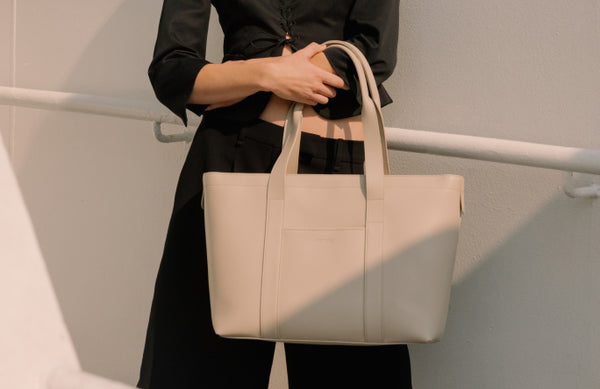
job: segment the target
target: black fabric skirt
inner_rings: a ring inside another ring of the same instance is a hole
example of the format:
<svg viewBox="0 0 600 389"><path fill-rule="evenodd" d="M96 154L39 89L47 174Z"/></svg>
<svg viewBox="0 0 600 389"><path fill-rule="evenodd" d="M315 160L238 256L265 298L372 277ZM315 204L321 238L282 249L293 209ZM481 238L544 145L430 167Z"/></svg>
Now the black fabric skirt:
<svg viewBox="0 0 600 389"><path fill-rule="evenodd" d="M139 378L137 386L144 389L189 388L246 388L267 389L275 344L267 341L226 339L215 334L211 323L204 232L204 216L200 204L202 189L202 174L207 171L242 172L270 172L281 150L283 127L258 119L246 124L217 120L205 115L192 143L179 178L162 258L156 281ZM290 389L307 388L357 387L376 388L411 388L411 375L408 348L404 345L367 346L340 346L284 344ZM302 133L300 150L299 173L362 174L364 158L363 142L324 138L314 134Z"/></svg>

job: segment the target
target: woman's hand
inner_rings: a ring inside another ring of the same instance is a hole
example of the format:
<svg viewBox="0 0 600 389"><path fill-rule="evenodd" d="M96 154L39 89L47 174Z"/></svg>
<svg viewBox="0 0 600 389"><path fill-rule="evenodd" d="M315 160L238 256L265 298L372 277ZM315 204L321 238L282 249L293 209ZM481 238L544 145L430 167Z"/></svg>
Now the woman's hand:
<svg viewBox="0 0 600 389"><path fill-rule="evenodd" d="M310 105L325 104L336 95L335 88L346 88L345 84L342 78L333 73L322 68L330 65L323 54L317 55L325 49L324 45L313 42L304 48L290 55L274 57L266 64L265 75L262 81L264 89L272 92L283 99L295 101Z"/></svg>

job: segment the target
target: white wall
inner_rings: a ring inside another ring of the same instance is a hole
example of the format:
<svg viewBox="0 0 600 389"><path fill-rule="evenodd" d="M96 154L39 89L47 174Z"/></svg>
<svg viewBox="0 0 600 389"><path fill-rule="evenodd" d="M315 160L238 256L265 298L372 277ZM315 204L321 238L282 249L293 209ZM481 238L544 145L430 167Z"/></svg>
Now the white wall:
<svg viewBox="0 0 600 389"><path fill-rule="evenodd" d="M415 388L596 388L600 386L600 331L600 285L597 281L600 270L600 205L598 201L569 199L560 188L568 182L564 173L538 169L394 152L392 156L395 172L459 172L466 177L467 211L461 236L446 336L440 344L412 346ZM591 0L563 1L457 1L402 2L398 69L389 85L397 105L395 112L389 111L386 125L600 149L600 44L600 3ZM577 175L582 181L599 179Z"/></svg>
<svg viewBox="0 0 600 389"><path fill-rule="evenodd" d="M446 335L440 344L411 346L415 389L543 388L597 388L600 384L600 282L600 201L567 199L560 188L569 182L567 174L546 170L407 153L391 152L394 173L460 173L466 177L467 202ZM154 140L150 123L79 114L0 106L0 132L7 145L71 334L84 370L132 384L136 382L153 287L171 209L176 181L188 148L186 144L160 144ZM385 111L387 126L476 135L600 149L600 3L592 0L463 1L402 1L398 67L386 85L396 103ZM161 0L109 0L101 2L0 0L0 83L4 85L142 99L154 99L146 74L156 34ZM220 57L220 33L213 21L208 55L215 61ZM284 388L285 373L279 358L273 388ZM582 182L600 182L598 177L575 175Z"/></svg>
<svg viewBox="0 0 600 389"><path fill-rule="evenodd" d="M14 118L15 123L5 135L13 144L11 158L28 207L69 329L84 370L134 384L137 375L154 280L166 231L175 184L185 151L185 144L163 145L154 140L150 123L71 113L16 108ZM151 54L160 6L158 1L114 1L90 2L60 0L50 2L42 1L16 2L16 36L16 69L14 83L18 87L87 93L144 99L153 99L145 73ZM12 1L2 0L9 10Z"/></svg>

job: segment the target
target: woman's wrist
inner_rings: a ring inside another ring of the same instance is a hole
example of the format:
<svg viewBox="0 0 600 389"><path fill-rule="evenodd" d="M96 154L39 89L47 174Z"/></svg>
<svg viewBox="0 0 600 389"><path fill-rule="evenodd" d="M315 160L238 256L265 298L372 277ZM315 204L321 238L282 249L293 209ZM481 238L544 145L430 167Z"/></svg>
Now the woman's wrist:
<svg viewBox="0 0 600 389"><path fill-rule="evenodd" d="M250 82L257 92L259 91L272 92L272 79L274 72L273 66L274 60L278 57L268 57L264 58L255 58L244 61L247 67L247 74Z"/></svg>

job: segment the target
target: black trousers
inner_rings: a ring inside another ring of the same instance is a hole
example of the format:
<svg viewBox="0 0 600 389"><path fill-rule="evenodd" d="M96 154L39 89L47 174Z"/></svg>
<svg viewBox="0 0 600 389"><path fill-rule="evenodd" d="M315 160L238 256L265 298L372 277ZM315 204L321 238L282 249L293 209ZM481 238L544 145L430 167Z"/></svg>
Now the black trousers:
<svg viewBox="0 0 600 389"><path fill-rule="evenodd" d="M205 117L195 136L179 179L163 254L156 282L138 386L145 389L230 388L267 389L275 344L267 341L226 339L215 335L211 322L207 277L203 211L200 206L203 171L269 172L281 150L282 127L260 120L245 124L227 123ZM407 345L363 346L341 346L285 344L289 389L306 388L411 388L411 373ZM299 173L362 174L364 156L363 142L324 138L302 132L299 167Z"/></svg>

